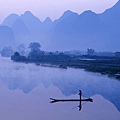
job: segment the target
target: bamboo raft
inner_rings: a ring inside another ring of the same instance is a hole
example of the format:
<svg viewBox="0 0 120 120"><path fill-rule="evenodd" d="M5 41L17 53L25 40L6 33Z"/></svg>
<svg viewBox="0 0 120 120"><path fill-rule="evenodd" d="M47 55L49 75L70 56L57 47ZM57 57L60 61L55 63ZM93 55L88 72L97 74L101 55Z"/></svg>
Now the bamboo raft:
<svg viewBox="0 0 120 120"><path fill-rule="evenodd" d="M49 98L53 101L50 101L50 103L63 102L79 102L79 107L78 105L80 111L82 108L82 102L93 102L93 99L92 98L82 99L82 91L80 89L79 92L80 99L59 99Z"/></svg>

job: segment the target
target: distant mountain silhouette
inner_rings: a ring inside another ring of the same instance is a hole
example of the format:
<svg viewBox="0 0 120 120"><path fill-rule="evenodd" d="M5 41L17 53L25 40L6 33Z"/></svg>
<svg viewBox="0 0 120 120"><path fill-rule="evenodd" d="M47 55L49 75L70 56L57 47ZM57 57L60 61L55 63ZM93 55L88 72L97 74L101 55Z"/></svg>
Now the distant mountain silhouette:
<svg viewBox="0 0 120 120"><path fill-rule="evenodd" d="M113 46L117 49L119 49L120 47L119 48L120 40L120 11L119 13L120 9L120 1L119 1L115 4L117 5L115 5L111 8L107 10L103 13L99 15L101 19L107 27L111 32L110 34L112 34L112 39L113 45L111 46Z"/></svg>
<svg viewBox="0 0 120 120"><path fill-rule="evenodd" d="M58 19L53 22L52 22L50 18L46 18L46 20L42 22L30 12L28 11L27 11L19 17L18 15L14 14L12 14L5 19L2 24L10 27L13 29L15 36L15 40L19 42L17 43L23 42L28 43L26 42L36 41L40 43L42 47L43 48L47 50L63 50L61 51L67 50L71 50L75 49L80 50L85 50L88 48L93 48L97 50L98 51L119 51L120 49L119 45L120 43L120 33L119 35L120 27L120 13L119 15L120 7L120 0L118 3L111 8L107 10L101 14L97 14L91 11L86 11L79 15L69 10L64 12L62 16Z"/></svg>
<svg viewBox="0 0 120 120"><path fill-rule="evenodd" d="M33 40L31 35L30 34L30 33L24 22L19 18L14 22L14 23L11 28L12 28L14 32L15 38L17 41L15 42L20 43L28 43L32 41Z"/></svg>
<svg viewBox="0 0 120 120"><path fill-rule="evenodd" d="M84 50L88 48L93 48L99 51L103 50L106 51L113 51L120 50L119 43L120 45L120 33L119 35L120 27L120 12L119 14L120 8L120 0L116 5L109 9L104 12L105 13L99 14L95 14L94 12L90 11L86 11L79 15L70 11L66 11L58 20L54 22L54 25L53 34L51 38L53 45L52 43L53 48L61 50L63 49L66 50L75 49L79 49Z"/></svg>
<svg viewBox="0 0 120 120"><path fill-rule="evenodd" d="M10 15L6 18L4 20L2 23L2 25L4 25L10 27L14 24L14 22L20 17L16 14L12 14Z"/></svg>
<svg viewBox="0 0 120 120"><path fill-rule="evenodd" d="M14 47L15 41L14 34L13 30L9 27L5 26L0 26L0 49L4 49L2 48L6 46L10 46Z"/></svg>
<svg viewBox="0 0 120 120"><path fill-rule="evenodd" d="M44 48L45 45L46 47L48 43L48 39L46 34L50 31L51 28L53 23L50 19L51 18L45 18L47 19L43 22L42 22L35 16L29 11L27 11L19 17L21 18L19 19L23 19L22 20L25 24L30 33L31 36L33 40L29 40L32 41L36 41L40 43Z"/></svg>
<svg viewBox="0 0 120 120"><path fill-rule="evenodd" d="M42 25L42 29L44 32L48 32L52 29L53 25L53 24L52 20L48 17L43 21Z"/></svg>
<svg viewBox="0 0 120 120"><path fill-rule="evenodd" d="M29 11L26 11L25 13L20 16L20 17L23 21L28 29L30 33L34 39L35 40L39 39L38 40L40 39L40 35L42 30L42 22Z"/></svg>
<svg viewBox="0 0 120 120"><path fill-rule="evenodd" d="M58 19L54 21L54 23L58 23L67 18L70 16L75 15L75 14L78 15L78 14L73 12L69 10L68 10L64 12L62 16Z"/></svg>
<svg viewBox="0 0 120 120"><path fill-rule="evenodd" d="M114 32L114 31L117 32L118 32L119 29L120 31L120 11L119 13L120 9L120 0L117 4L116 2L116 5L111 8L106 10L104 13L100 14L100 17L105 24Z"/></svg>
<svg viewBox="0 0 120 120"><path fill-rule="evenodd" d="M55 47L61 50L63 49L67 50L68 49L81 49L94 48L99 50L99 48L103 50L103 49L105 50L109 45L109 41L107 40L111 38L111 36L109 35L109 31L106 26L99 17L99 16L91 11L86 11L79 15L75 13L71 14L67 17L65 17L65 19L59 20L61 21L56 24L55 23L54 29L53 36L52 40L54 40L53 43L53 49L55 45ZM62 18L64 18L64 16L66 14L63 14Z"/></svg>

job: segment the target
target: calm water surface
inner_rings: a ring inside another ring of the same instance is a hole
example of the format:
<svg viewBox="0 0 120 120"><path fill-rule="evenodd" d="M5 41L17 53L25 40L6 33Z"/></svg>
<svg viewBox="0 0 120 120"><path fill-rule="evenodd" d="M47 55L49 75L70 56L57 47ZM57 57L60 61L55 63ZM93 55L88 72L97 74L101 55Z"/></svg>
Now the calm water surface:
<svg viewBox="0 0 120 120"><path fill-rule="evenodd" d="M11 61L10 59L2 58L1 56L0 61L0 99L0 119L3 120L59 120L88 120L86 119L93 120L120 120L120 81L112 78L108 78L107 76L103 76L99 74L83 71L85 70L71 68L65 69L46 67L37 66L33 64L16 63ZM57 98L62 98L66 99L71 98L79 98L78 92L80 88L83 92L83 97L89 97L93 98L94 102L90 103L83 104L82 111L78 111L77 107L79 104L78 102L64 103L60 103L50 104L50 97Z"/></svg>

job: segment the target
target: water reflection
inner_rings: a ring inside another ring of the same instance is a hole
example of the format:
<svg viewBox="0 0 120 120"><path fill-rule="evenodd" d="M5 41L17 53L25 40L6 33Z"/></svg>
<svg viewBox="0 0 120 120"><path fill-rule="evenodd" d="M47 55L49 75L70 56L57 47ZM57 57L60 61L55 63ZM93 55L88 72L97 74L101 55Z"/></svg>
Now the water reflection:
<svg viewBox="0 0 120 120"><path fill-rule="evenodd" d="M53 68L36 66L33 64L14 63L8 59L2 59L4 58L0 59L0 79L4 84L5 86L11 90L21 89L24 93L29 93L28 95L41 84L42 84L46 87L44 88L49 88L50 86L54 86L58 88L62 93L63 95L68 96L72 95L77 94L80 88L83 92L84 97L89 97L98 94L102 96L106 99L113 103L120 112L120 82L114 79L111 79L106 76L102 76L99 74L94 74L89 72L85 72L85 71L80 69L76 69L68 68L67 70L63 69Z"/></svg>
<svg viewBox="0 0 120 120"><path fill-rule="evenodd" d="M7 119L14 120L63 120L67 119L72 120L87 120L89 117L89 120L108 120L106 119L113 120L119 120L120 118L120 114L117 110L109 101L105 100L102 96L98 95L92 96L92 97L94 100L94 104L92 104L88 103L84 105L82 110L79 113L78 109L71 109L74 107L78 105L78 103L68 103L54 104L50 104L49 101L49 96L54 96L58 98L65 98L63 99L70 98L76 98L77 95L78 94L67 97L62 94L59 89L53 86L51 86L48 88L47 89L41 84L35 88L28 94L26 94L19 89L13 91L8 89L0 82L0 98L1 96L0 103L0 119L3 120L9 120Z"/></svg>

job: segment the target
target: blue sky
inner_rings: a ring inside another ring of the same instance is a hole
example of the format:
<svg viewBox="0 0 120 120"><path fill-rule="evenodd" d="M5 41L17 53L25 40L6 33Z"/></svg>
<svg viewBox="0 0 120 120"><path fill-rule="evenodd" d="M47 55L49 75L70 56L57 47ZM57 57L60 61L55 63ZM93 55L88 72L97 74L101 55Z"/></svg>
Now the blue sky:
<svg viewBox="0 0 120 120"><path fill-rule="evenodd" d="M97 13L100 13L111 7L116 4L118 0L0 0L0 23L2 22L4 18L8 16L9 14L14 13L18 14L18 15L22 14L26 11L30 11L42 21L47 17L49 17L53 20L57 19L58 18L62 15L64 11L69 10L76 12L79 14L86 10L91 10Z"/></svg>

